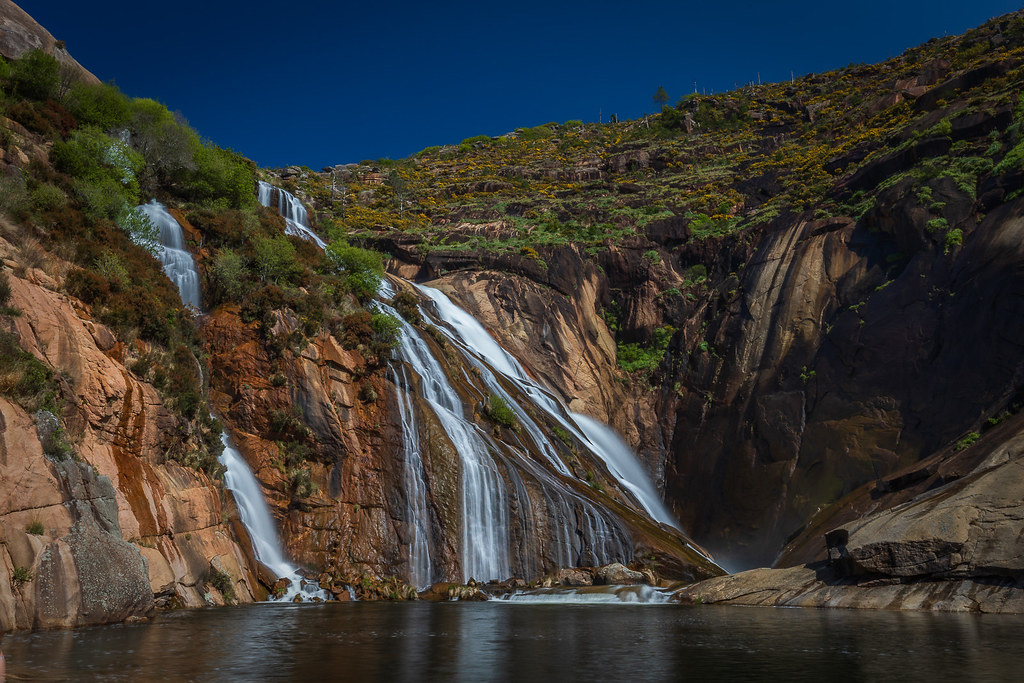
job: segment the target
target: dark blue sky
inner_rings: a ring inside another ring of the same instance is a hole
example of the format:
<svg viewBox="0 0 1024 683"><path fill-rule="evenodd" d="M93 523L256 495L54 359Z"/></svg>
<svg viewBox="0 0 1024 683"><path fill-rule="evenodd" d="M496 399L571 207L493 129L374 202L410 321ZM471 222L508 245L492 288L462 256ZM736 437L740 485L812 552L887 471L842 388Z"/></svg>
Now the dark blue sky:
<svg viewBox="0 0 1024 683"><path fill-rule="evenodd" d="M181 112L202 135L268 166L304 164L314 168L370 158L407 156L429 145L453 143L476 134L498 135L522 126L574 119L595 121L616 112L623 119L652 111L651 96L662 84L674 101L694 89L724 90L760 77L766 81L888 58L931 37L959 33L997 15L1019 8L1021 0L865 0L849 3L798 0L790 2L618 0L563 0L392 2L185 0L165 4L130 0L22 0L18 3L67 45L74 56L103 80L114 80L128 95L154 98Z"/></svg>

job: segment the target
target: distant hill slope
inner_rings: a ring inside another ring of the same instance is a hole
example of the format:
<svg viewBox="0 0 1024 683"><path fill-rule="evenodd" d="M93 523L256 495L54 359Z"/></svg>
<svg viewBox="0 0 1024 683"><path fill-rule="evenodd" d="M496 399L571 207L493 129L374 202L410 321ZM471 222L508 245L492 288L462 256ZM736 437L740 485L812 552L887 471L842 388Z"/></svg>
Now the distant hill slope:
<svg viewBox="0 0 1024 683"><path fill-rule="evenodd" d="M73 58L58 40L21 8L9 0L0 0L0 55L8 59L19 58L25 53L34 49L40 49L55 56L62 65L67 65L81 72L81 79L93 83L99 83L99 79Z"/></svg>

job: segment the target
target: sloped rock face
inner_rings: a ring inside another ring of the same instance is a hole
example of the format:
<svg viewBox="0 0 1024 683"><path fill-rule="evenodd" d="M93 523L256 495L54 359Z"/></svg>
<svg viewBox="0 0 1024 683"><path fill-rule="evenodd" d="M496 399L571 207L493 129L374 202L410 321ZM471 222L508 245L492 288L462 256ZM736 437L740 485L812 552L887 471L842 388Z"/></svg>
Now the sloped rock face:
<svg viewBox="0 0 1024 683"><path fill-rule="evenodd" d="M220 600L207 589L211 559L218 556L236 583L235 593L244 602L264 594L230 524L231 509L222 503L222 489L205 475L166 459L167 439L178 430L178 419L165 406L153 386L132 374L122 363L124 349L104 326L94 323L80 303L51 289L53 282L43 271L29 270L24 278L10 276L13 306L22 312L9 323L21 346L62 376L66 433L77 460L54 461L44 454L36 418L6 400L0 400L0 477L4 482L0 496L0 572L0 619L2 628L47 628L113 622L148 614L156 603L198 606ZM16 567L34 577L29 581L14 580Z"/></svg>
<svg viewBox="0 0 1024 683"><path fill-rule="evenodd" d="M203 327L213 369L211 398L216 410L228 424L236 444L263 485L289 556L296 562L333 573L358 575L364 571L382 577L403 571L406 560L402 481L400 421L389 399L395 388L378 373L370 375L361 353L346 349L328 333L323 333L301 351L271 358L262 342L258 325L243 323L236 308L225 306L212 313ZM283 338L297 328L295 321L280 315L272 333ZM300 463L286 463L289 444L301 444L308 454ZM294 474L308 469L311 487L298 489ZM281 423L290 417L304 426L286 429Z"/></svg>
<svg viewBox="0 0 1024 683"><path fill-rule="evenodd" d="M677 593L675 598L681 603L759 606L946 611L1024 614L1024 583L1010 579L978 581L969 579L957 580L926 580L910 583L886 583L858 584L840 579L819 564L781 569L755 569L698 583Z"/></svg>
<svg viewBox="0 0 1024 683"><path fill-rule="evenodd" d="M827 561L783 569L758 569L704 582L681 591L680 598L690 602L735 604L999 612L1024 613L1024 428L1024 420L1019 415L963 452L945 453L887 480L859 490L833 513L857 518L822 535L817 533L828 521L815 525L813 534L820 549L827 549ZM810 531L789 546L780 561L789 562L812 542ZM858 511L873 503L879 510L859 517Z"/></svg>
<svg viewBox="0 0 1024 683"><path fill-rule="evenodd" d="M24 53L34 49L40 49L55 56L61 64L73 69L79 74L79 78L90 83L100 83L99 79L79 64L62 45L58 47L57 41L50 33L23 10L10 0L0 0L0 54L9 59L21 57Z"/></svg>
<svg viewBox="0 0 1024 683"><path fill-rule="evenodd" d="M1017 200L991 211L981 222L965 208L956 223L974 237L951 259L927 244L913 252L915 241L931 240L908 202L898 201L857 223L794 223L767 237L748 267L740 297L709 328L709 339L723 357L698 364L688 386L709 393L692 395L681 402L673 446L675 457L668 487L683 520L713 551L738 546L741 560L770 563L789 532L796 530L824 506L839 500L862 484L909 465L973 428L983 418L998 412L1017 391L1024 366L1016 341L1024 332L1017 314L1024 281L1019 277L1017 235L1021 231L1024 203ZM956 188L945 187L954 208L966 200Z"/></svg>

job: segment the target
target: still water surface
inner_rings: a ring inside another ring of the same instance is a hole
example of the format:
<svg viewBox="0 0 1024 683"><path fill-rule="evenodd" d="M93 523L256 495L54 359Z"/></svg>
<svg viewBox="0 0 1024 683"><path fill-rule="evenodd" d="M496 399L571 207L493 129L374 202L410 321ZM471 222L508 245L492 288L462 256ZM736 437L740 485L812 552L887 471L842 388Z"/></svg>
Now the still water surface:
<svg viewBox="0 0 1024 683"><path fill-rule="evenodd" d="M229 608L161 613L151 623L7 636L2 645L8 660L8 680L199 681L316 680L361 681L391 680L496 681L545 681L886 680L1024 680L1024 617L974 615L660 605L497 604L492 603L347 603L316 606L265 604Z"/></svg>

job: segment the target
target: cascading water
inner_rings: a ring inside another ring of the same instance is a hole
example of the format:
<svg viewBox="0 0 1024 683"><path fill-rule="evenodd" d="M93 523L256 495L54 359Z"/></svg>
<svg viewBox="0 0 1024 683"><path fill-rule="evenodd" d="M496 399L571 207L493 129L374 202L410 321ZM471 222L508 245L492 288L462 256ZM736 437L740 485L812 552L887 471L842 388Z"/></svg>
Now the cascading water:
<svg viewBox="0 0 1024 683"><path fill-rule="evenodd" d="M396 294L393 286L384 281L377 306L400 322L398 356L404 365L392 369L403 433L403 459L406 502L403 518L409 531L408 564L409 582L420 587L442 576L433 576L430 531L439 522L431 518L427 504L429 478L421 456L416 412L419 405L433 413L459 458L461 519L459 559L461 579L487 580L537 574L539 570L631 560L633 546L622 519L586 492L596 484L580 482L562 455L540 424L538 413L570 434L592 457L587 462L602 462L618 492L639 518L679 529L678 525L657 495L653 485L631 451L610 429L585 416L571 413L552 393L530 378L519 362L492 338L480 323L436 289L413 284L425 302L418 308L425 321L439 330L470 369L451 379L422 334L386 303ZM479 426L465 396L452 386L454 380L486 402L488 393L503 400L514 413L519 426L509 438L493 436ZM289 193L260 182L259 198L262 205L271 206L277 191L277 208L285 217L291 234L326 245L309 227L301 203ZM419 404L412 400L412 393L418 385ZM520 441L524 433L531 446Z"/></svg>
<svg viewBox="0 0 1024 683"><path fill-rule="evenodd" d="M463 513L462 554L463 579L490 580L508 578L509 556L508 520L506 495L495 465L489 454L485 436L476 424L466 419L464 403L420 334L389 306L379 303L379 307L400 321L399 355L420 379L420 393L438 419L462 460L461 500Z"/></svg>
<svg viewBox="0 0 1024 683"><path fill-rule="evenodd" d="M275 599L293 601L298 594L308 598L325 598L326 594L313 582L307 582L297 573L297 568L286 561L270 512L258 482L239 452L231 445L227 433L222 431L221 439L225 449L218 461L225 467L225 484L235 497L241 519L251 537L256 558L270 569L276 576L289 579L290 583L284 594ZM182 228L161 203L155 200L137 209L147 214L160 229L161 239L161 250L158 256L169 279L177 285L184 303L200 310L200 293L198 272L191 254L185 249Z"/></svg>
<svg viewBox="0 0 1024 683"><path fill-rule="evenodd" d="M309 226L307 211L300 200L290 193L274 186L264 181L258 181L258 200L261 205L271 208L274 194L278 194L277 209L286 220L286 234L293 235L316 243L321 249L325 249L327 245Z"/></svg>
<svg viewBox="0 0 1024 683"><path fill-rule="evenodd" d="M427 494L415 410L411 395L412 390L407 371L403 366L399 371L392 367L392 379L395 384L403 435L403 480L405 485L407 520L411 534L409 557L409 582L420 589L428 587L433 581L430 552L429 535L430 521L427 509Z"/></svg>
<svg viewBox="0 0 1024 683"><path fill-rule="evenodd" d="M184 304L197 310L201 308L199 277L192 256L185 248L183 232L180 225L160 202L154 200L135 209L139 212L145 214L160 231L160 249L158 257L168 278L177 286Z"/></svg>
<svg viewBox="0 0 1024 683"><path fill-rule="evenodd" d="M559 588L518 591L493 598L494 603L524 604L559 604L582 605L632 604L639 605L662 604L668 603L672 594L671 590L654 588L647 585L638 585L634 586L598 586L573 589L565 589Z"/></svg>
<svg viewBox="0 0 1024 683"><path fill-rule="evenodd" d="M678 523L658 496L650 479L630 449L613 430L590 417L581 414L568 412L562 404L527 375L518 361L495 341L477 320L458 307L441 291L422 285L416 285L417 289L432 301L440 320L447 324L442 329L477 360L477 367L488 364L512 383L563 428L568 430L605 464L612 476L633 495L642 508L655 520L678 529ZM542 442L548 442L542 431L530 429L531 436ZM553 452L549 442L546 447L537 443L545 453ZM498 382L487 382L494 389L498 389Z"/></svg>

